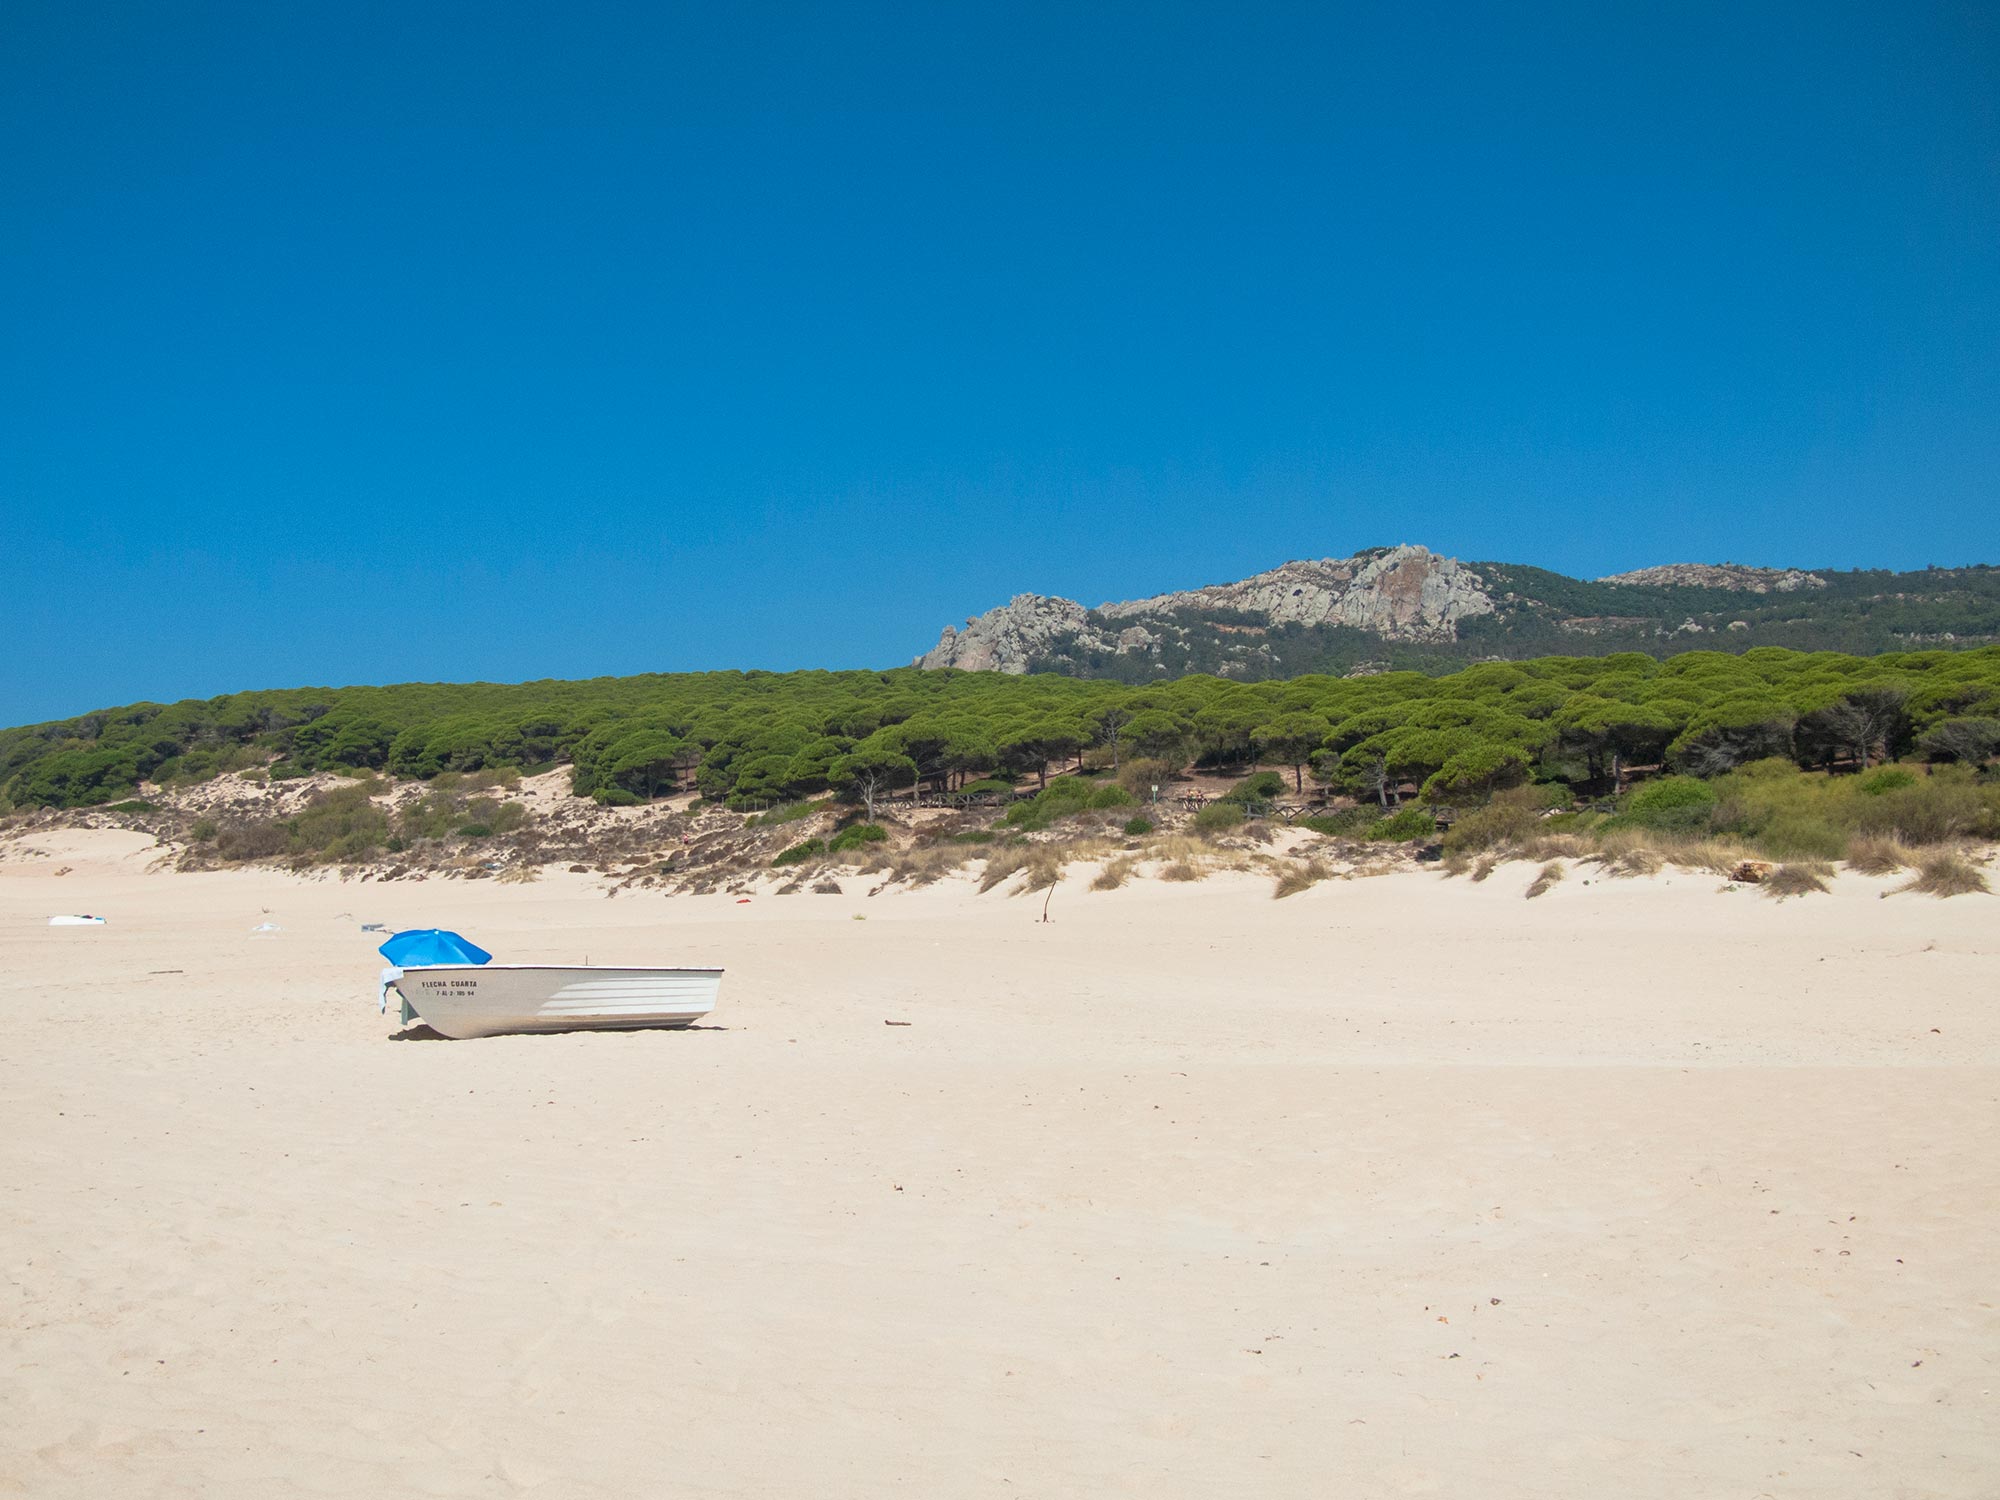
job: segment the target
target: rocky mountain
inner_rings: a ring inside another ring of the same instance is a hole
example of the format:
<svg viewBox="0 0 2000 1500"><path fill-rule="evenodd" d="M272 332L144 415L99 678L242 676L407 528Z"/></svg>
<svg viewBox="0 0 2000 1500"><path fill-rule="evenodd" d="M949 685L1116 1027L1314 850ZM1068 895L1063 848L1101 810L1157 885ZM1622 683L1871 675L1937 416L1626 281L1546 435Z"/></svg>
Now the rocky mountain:
<svg viewBox="0 0 2000 1500"><path fill-rule="evenodd" d="M1344 626L1393 641L1455 641L1459 620L1494 613L1495 603L1479 576L1464 564L1414 545L1404 545L1346 558L1290 562L1244 580L1086 609L1075 601L1030 594L1018 595L1007 605L968 620L963 632L947 626L937 646L916 661L917 666L1020 673L1058 649L1150 653L1183 612L1206 617L1212 628L1226 632L1279 625Z"/></svg>
<svg viewBox="0 0 2000 1500"><path fill-rule="evenodd" d="M1406 543L1339 558L1291 561L1247 579L1088 608L1073 600L1028 593L945 631L917 666L1012 673L1044 671L1136 681L1200 671L1243 678L1401 668L1436 670L1465 662L1552 654L1601 655L1628 649L1660 655L1696 648L1740 650L1759 645L1864 651L2000 642L2000 569L1983 566L1905 574L1753 568L1734 564L1670 564L1588 581L1516 564L1465 562Z"/></svg>
<svg viewBox="0 0 2000 1500"><path fill-rule="evenodd" d="M1455 639L1459 620L1495 612L1495 604L1478 575L1464 563L1432 553L1422 546L1404 545L1343 559L1292 562L1239 582L1161 595L1149 599L1101 606L1098 612L1109 619L1143 619L1187 609L1210 614L1233 611L1258 615L1268 624L1342 625L1370 632L1387 640L1438 641Z"/></svg>
<svg viewBox="0 0 2000 1500"><path fill-rule="evenodd" d="M1597 581L1608 584L1710 588L1762 594L1824 588L1828 581L1820 575L1795 569L1769 569L1730 564L1715 565L1682 563L1656 566L1608 576Z"/></svg>

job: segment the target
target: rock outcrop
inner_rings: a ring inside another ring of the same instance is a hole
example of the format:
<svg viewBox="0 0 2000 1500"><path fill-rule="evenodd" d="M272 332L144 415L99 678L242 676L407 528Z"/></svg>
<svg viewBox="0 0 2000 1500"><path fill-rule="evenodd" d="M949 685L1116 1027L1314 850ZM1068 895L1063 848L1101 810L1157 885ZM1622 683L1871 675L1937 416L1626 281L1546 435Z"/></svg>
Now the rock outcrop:
<svg viewBox="0 0 2000 1500"><path fill-rule="evenodd" d="M917 665L1015 673L1041 671L1142 682L1197 673L1238 680L1382 670L1440 671L1448 666L1581 652L1668 655L1687 650L1852 649L1858 640L1886 650L2000 642L2000 567L1932 568L1917 572L1759 568L1735 564L1670 564L1587 581L1526 564L1452 559L1411 544L1338 558L1295 560L1245 579L1088 608L1072 600L1027 594L945 633Z"/></svg>
<svg viewBox="0 0 2000 1500"><path fill-rule="evenodd" d="M1164 614L1179 610L1244 612L1263 616L1268 624L1346 625L1393 641L1455 640L1457 622L1469 616L1493 613L1494 604L1478 575L1461 562L1434 554L1422 546L1408 544L1348 558L1294 561L1241 581L1100 606L1097 613L1113 620Z"/></svg>
<svg viewBox="0 0 2000 1500"><path fill-rule="evenodd" d="M1656 566L1608 576L1596 581L1600 583L1652 587L1664 586L1721 589L1758 594L1787 593L1827 587L1827 580L1816 574L1796 569L1770 569L1731 564L1717 565L1683 563Z"/></svg>
<svg viewBox="0 0 2000 1500"><path fill-rule="evenodd" d="M1026 673L1030 662L1049 653L1059 642L1067 642L1087 632L1085 607L1071 600L1031 594L1019 594L1006 605L967 620L963 631L947 625L935 647L915 661L917 666L930 670L951 667L972 671L996 671L1013 674Z"/></svg>
<svg viewBox="0 0 2000 1500"><path fill-rule="evenodd" d="M1495 604L1478 573L1465 564L1411 544L1337 559L1294 561L1247 579L1133 601L1107 603L1090 612L1071 600L1026 594L957 628L947 627L935 647L916 660L919 667L1023 673L1039 660L1075 652L1127 654L1152 651L1175 630L1174 617L1186 615L1255 616L1262 625L1345 626L1398 642L1450 642L1461 620L1494 612ZM1232 622L1216 629L1246 631L1260 628Z"/></svg>

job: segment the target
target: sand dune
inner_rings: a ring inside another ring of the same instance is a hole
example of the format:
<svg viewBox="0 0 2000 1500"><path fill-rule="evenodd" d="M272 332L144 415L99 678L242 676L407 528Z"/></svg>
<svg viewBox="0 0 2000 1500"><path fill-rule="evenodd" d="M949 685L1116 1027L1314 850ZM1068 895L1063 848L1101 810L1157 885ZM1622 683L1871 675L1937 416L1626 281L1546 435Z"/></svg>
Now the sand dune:
<svg viewBox="0 0 2000 1500"><path fill-rule="evenodd" d="M134 835L65 833L0 855L0 1135L8 1292L0 1341L0 1492L39 1496L1067 1496L1991 1496L2000 1485L1999 1012L2000 901L1878 898L1887 883L1843 877L1832 894L1777 904L1698 875L1566 882L1529 903L1525 865L1476 884L1421 873L1328 883L1281 902L1245 876L1092 893L1073 875L1049 907L955 883L895 895L607 899L589 876L522 884L309 882L266 873L158 875ZM721 963L730 970L712 1030L447 1041L401 1040L373 1004L372 922L457 926L509 959ZM49 914L104 914L105 928L48 929Z"/></svg>

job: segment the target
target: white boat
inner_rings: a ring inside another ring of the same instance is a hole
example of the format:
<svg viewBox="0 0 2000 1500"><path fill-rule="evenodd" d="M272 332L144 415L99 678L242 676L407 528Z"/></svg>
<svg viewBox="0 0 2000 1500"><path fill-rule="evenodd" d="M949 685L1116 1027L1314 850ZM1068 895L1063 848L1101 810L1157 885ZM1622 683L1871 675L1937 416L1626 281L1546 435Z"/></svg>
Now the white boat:
<svg viewBox="0 0 2000 1500"><path fill-rule="evenodd" d="M402 999L403 1021L419 1019L446 1038L462 1039L508 1033L688 1026L713 1011L722 969L488 964L419 965L384 972L382 983L384 1009L388 990L394 988Z"/></svg>

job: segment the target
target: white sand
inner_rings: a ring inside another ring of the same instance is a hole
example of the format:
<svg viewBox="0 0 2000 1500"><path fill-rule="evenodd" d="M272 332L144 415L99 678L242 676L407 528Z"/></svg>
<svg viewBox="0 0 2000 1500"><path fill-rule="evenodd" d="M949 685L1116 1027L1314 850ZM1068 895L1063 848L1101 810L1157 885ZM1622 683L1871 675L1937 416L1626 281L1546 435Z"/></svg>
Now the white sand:
<svg viewBox="0 0 2000 1500"><path fill-rule="evenodd" d="M267 874L149 875L142 837L49 835L0 857L1 1493L53 1497L495 1496L1991 1496L2000 1492L2000 963L2000 898L1878 900L1879 881L1780 905L1700 876L1566 883L1528 903L1526 865L1477 885L1424 874L1331 883L1278 903L1262 879L1056 892L1048 926L1031 902L954 886L898 895L609 900L584 876L525 885L304 882ZM730 969L712 1031L400 1042L374 1008L371 922L457 926L510 959L722 963ZM104 914L106 928L48 929L50 914Z"/></svg>

